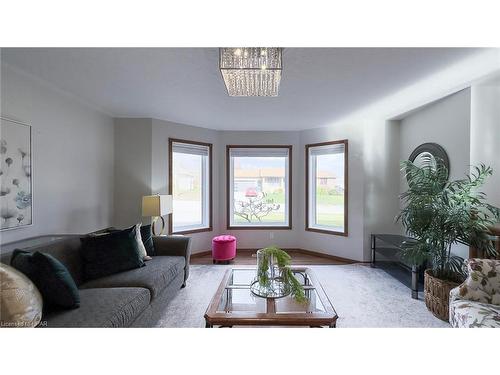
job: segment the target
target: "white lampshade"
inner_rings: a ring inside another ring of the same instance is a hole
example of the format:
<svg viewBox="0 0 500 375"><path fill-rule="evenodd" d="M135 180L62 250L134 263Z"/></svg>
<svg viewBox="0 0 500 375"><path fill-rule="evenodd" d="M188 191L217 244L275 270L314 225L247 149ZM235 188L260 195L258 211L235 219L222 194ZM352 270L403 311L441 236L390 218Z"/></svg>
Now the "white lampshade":
<svg viewBox="0 0 500 375"><path fill-rule="evenodd" d="M142 201L142 216L147 217L159 217L168 214L172 213L172 195L152 195L150 196L143 196Z"/></svg>

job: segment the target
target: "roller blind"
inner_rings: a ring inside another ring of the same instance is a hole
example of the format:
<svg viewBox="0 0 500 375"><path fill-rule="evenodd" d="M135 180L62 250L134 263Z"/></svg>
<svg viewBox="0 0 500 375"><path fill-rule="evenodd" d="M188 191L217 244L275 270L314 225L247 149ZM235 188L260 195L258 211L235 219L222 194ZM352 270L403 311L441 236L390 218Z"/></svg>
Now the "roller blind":
<svg viewBox="0 0 500 375"><path fill-rule="evenodd" d="M334 154L341 154L345 152L345 146L342 142L338 144L326 145L322 146L318 146L310 147L309 150L309 155L312 156L316 156Z"/></svg>
<svg viewBox="0 0 500 375"><path fill-rule="evenodd" d="M289 148L230 148L230 156L233 157L287 157L289 153Z"/></svg>
<svg viewBox="0 0 500 375"><path fill-rule="evenodd" d="M200 145L185 143L177 142L173 142L172 145L172 152L177 153L189 154L193 155L208 156L209 151L209 147L208 146Z"/></svg>

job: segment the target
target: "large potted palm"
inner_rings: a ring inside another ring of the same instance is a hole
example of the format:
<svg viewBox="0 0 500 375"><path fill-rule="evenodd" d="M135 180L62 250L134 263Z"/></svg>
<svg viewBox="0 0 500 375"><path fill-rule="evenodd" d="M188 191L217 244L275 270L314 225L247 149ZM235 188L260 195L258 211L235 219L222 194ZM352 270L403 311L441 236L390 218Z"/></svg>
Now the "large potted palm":
<svg viewBox="0 0 500 375"><path fill-rule="evenodd" d="M409 161L403 161L401 165L408 183L408 190L400 196L404 206L397 218L403 225L408 235L417 240L406 243L400 254L403 259L415 265L428 265L424 275L425 302L428 309L436 316L444 320L448 320L448 302L450 290L464 280L463 259L451 252L454 244L463 244L484 250L487 255L495 255L495 250L487 234L488 227L500 221L500 210L486 202L486 195L479 190L488 176L492 175L492 169L483 165L477 167L464 179L448 181L448 172L443 163L424 162L422 166L418 166Z"/></svg>

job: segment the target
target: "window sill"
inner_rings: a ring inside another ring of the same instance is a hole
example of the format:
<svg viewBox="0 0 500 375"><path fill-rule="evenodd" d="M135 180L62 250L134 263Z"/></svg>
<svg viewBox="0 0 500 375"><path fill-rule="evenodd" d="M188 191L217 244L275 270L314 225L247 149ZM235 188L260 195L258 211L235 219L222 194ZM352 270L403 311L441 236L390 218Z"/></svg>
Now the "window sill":
<svg viewBox="0 0 500 375"><path fill-rule="evenodd" d="M204 228L192 229L176 231L173 231L169 234L192 234L196 233L209 232L213 231L213 228L211 227L206 227Z"/></svg>
<svg viewBox="0 0 500 375"><path fill-rule="evenodd" d="M234 226L228 225L226 230L291 230L292 226L291 225L283 226Z"/></svg>
<svg viewBox="0 0 500 375"><path fill-rule="evenodd" d="M342 232L332 230L320 229L308 227L306 227L305 230L307 231L325 234L341 236L346 237L348 236L348 231Z"/></svg>

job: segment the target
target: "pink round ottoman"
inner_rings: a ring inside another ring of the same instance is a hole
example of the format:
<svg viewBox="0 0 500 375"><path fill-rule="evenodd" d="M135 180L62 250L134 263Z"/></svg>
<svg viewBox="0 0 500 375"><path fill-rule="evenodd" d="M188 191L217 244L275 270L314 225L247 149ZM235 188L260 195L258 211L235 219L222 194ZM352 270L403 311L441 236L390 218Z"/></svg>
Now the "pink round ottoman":
<svg viewBox="0 0 500 375"><path fill-rule="evenodd" d="M212 243L212 251L213 263L220 261L227 263L231 260L235 258L236 254L236 237L229 235L221 235L213 238Z"/></svg>

